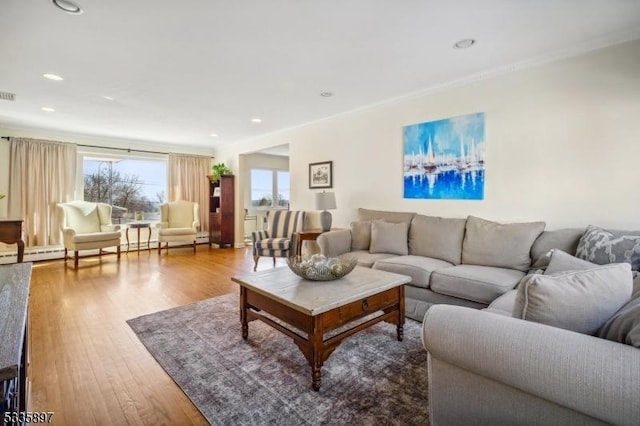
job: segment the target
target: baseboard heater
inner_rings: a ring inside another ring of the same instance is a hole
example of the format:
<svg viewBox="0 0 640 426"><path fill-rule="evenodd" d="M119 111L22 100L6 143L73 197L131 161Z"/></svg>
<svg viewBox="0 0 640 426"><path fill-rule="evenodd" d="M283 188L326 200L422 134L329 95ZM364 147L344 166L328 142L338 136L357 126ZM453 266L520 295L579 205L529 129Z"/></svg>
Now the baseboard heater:
<svg viewBox="0 0 640 426"><path fill-rule="evenodd" d="M41 248L25 248L24 259L25 262L32 262L49 260L64 259L64 247L43 247ZM8 264L16 262L17 255L17 251L11 250L0 251L0 264ZM197 244L209 243L208 235L204 236L198 236L196 240ZM81 252L81 256L91 254L97 254L99 250L85 250ZM151 249L157 249L157 240L151 240ZM121 248L122 252L125 252L127 248L127 244L121 244ZM171 243L170 247L184 245L180 243ZM108 247L103 250L111 250ZM115 247L111 249L115 251Z"/></svg>

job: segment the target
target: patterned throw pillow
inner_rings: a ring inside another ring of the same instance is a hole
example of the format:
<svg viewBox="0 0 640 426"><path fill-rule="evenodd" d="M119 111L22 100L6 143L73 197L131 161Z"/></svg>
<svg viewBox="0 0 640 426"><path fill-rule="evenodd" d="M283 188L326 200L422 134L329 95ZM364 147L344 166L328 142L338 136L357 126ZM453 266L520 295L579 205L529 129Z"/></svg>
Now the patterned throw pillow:
<svg viewBox="0 0 640 426"><path fill-rule="evenodd" d="M576 253L576 257L598 264L619 263L625 262L631 264L632 270L636 271L640 270L640 232L634 231L611 231L595 226L589 225L579 242Z"/></svg>

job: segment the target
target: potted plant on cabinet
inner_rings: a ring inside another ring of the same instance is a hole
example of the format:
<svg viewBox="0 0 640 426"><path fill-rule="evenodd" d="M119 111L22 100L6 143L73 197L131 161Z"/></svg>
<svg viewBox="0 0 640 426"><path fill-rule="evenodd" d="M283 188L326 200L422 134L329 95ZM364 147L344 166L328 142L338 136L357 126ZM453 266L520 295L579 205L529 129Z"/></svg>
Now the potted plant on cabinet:
<svg viewBox="0 0 640 426"><path fill-rule="evenodd" d="M233 174L232 170L223 163L218 163L212 166L212 175L208 176L210 180L214 183L218 181L222 175L233 175Z"/></svg>

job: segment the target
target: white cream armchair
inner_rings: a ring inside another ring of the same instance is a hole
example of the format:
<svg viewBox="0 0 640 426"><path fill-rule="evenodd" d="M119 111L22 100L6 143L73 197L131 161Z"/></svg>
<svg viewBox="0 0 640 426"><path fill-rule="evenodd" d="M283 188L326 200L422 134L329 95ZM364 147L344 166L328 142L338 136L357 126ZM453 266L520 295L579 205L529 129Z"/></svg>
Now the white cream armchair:
<svg viewBox="0 0 640 426"><path fill-rule="evenodd" d="M158 253L160 256L162 249L162 243L164 242L168 252L169 242L182 242L189 241L193 243L194 254L196 250L196 243L197 229L200 225L199 218L199 204L194 202L186 201L176 201L163 204L160 207L160 218L161 222L157 224L158 232Z"/></svg>
<svg viewBox="0 0 640 426"><path fill-rule="evenodd" d="M74 201L66 203L57 204L62 213L62 228L66 262L68 250L74 250L74 268L78 268L79 250L99 249L99 255L103 254L102 248L116 246L118 260L120 256L120 249L121 239L120 226L111 224L111 216L112 208L109 204L81 201Z"/></svg>

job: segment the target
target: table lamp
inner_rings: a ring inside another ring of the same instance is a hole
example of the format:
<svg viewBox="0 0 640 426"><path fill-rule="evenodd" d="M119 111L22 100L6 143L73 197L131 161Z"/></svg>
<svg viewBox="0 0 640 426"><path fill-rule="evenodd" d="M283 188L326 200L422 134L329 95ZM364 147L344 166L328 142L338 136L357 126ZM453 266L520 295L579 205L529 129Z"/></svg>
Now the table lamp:
<svg viewBox="0 0 640 426"><path fill-rule="evenodd" d="M322 231L325 232L330 230L332 221L332 217L331 213L326 210L336 209L336 201L334 192L327 192L323 191L323 192L315 194L315 204L317 210L323 210L320 215L320 220Z"/></svg>

